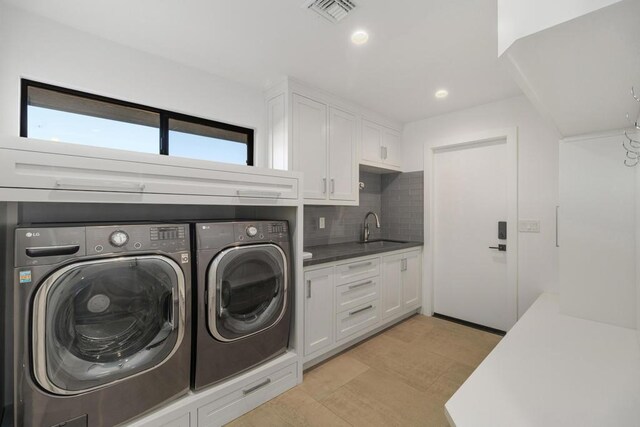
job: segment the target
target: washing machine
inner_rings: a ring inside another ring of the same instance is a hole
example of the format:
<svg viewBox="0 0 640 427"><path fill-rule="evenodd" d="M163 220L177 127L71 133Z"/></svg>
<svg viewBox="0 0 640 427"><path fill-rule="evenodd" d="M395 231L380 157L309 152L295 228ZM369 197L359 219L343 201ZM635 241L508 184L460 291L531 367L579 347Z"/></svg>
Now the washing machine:
<svg viewBox="0 0 640 427"><path fill-rule="evenodd" d="M285 352L288 346L291 321L293 290L291 275L291 259L289 227L287 221L233 221L195 224L195 258L197 275L195 296L194 331L194 361L192 369L192 389L198 390L250 369Z"/></svg>
<svg viewBox="0 0 640 427"><path fill-rule="evenodd" d="M15 253L14 344L15 348L14 381L14 417L16 426L55 426L80 427L115 426L188 392L190 384L190 288L191 284L190 229L188 224L133 224L128 225L72 226L21 226L15 230Z"/></svg>

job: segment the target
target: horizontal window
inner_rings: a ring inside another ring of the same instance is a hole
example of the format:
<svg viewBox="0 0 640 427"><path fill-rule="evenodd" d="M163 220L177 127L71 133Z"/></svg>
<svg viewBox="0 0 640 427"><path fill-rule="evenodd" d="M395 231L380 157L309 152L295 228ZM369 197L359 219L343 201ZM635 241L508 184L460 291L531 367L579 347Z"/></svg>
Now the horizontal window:
<svg viewBox="0 0 640 427"><path fill-rule="evenodd" d="M21 136L32 138L148 153L152 153L244 165L253 165L253 130L236 126L98 96L30 81L23 79L22 92Z"/></svg>

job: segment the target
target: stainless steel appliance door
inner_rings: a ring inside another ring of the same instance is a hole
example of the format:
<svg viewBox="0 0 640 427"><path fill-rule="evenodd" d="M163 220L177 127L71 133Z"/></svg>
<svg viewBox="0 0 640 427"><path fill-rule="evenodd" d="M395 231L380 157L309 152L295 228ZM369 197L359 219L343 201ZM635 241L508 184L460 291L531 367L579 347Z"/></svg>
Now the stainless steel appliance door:
<svg viewBox="0 0 640 427"><path fill-rule="evenodd" d="M34 376L41 387L54 394L69 395L90 391L139 374L159 366L173 354L179 346L184 335L185 309L185 277L178 264L171 259L160 255L122 257L85 261L71 264L53 272L43 281L36 292L33 304L32 348Z"/></svg>
<svg viewBox="0 0 640 427"><path fill-rule="evenodd" d="M234 247L221 251L212 262L207 275L207 288L208 296L207 307L209 331L217 339L225 342L234 341L260 332L274 325L280 321L286 310L288 286L288 261L285 254L280 247L274 244L257 244Z"/></svg>

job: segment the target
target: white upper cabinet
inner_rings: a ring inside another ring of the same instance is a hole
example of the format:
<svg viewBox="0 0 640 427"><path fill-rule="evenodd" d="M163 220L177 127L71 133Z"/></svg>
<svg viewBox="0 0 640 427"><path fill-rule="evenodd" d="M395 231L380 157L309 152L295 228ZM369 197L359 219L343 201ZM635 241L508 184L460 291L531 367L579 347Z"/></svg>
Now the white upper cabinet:
<svg viewBox="0 0 640 427"><path fill-rule="evenodd" d="M369 121L362 119L362 137L361 160L373 162L381 163L383 158L382 149L382 127Z"/></svg>
<svg viewBox="0 0 640 427"><path fill-rule="evenodd" d="M357 200L358 183L357 148L357 135L356 118L354 115L330 106L329 113L329 199L346 201Z"/></svg>
<svg viewBox="0 0 640 427"><path fill-rule="evenodd" d="M1 137L0 142L0 198L6 201L43 201L100 203L104 202L117 203L216 204L229 205L258 204L273 205L297 205L301 194L301 174L199 160L145 153L128 152L124 156L121 150L17 137Z"/></svg>
<svg viewBox="0 0 640 427"><path fill-rule="evenodd" d="M357 147L357 123L355 115L295 93L293 93L293 139L295 143L294 154L298 159L297 166L299 170L304 172L304 200L310 204L341 204L341 202L357 202L358 198L357 188L358 178Z"/></svg>
<svg viewBox="0 0 640 427"><path fill-rule="evenodd" d="M386 170L393 171L400 171L400 164L401 154L400 152L401 136L399 132L395 130L373 122L366 119L362 119L362 130L361 155L360 164L367 166L376 170L382 171Z"/></svg>
<svg viewBox="0 0 640 427"><path fill-rule="evenodd" d="M265 92L267 156L269 167L303 172L303 195L306 204L323 205L359 205L359 170L361 164L379 173L400 170L400 134L396 129L401 129L401 124L364 109L348 101L288 78ZM374 118L375 122L362 119L363 115Z"/></svg>
<svg viewBox="0 0 640 427"><path fill-rule="evenodd" d="M391 166L396 168L400 168L401 164L400 142L401 138L400 133L396 131L391 129L385 128L383 132L382 145L384 152L384 157L383 161L385 165Z"/></svg>
<svg viewBox="0 0 640 427"><path fill-rule="evenodd" d="M300 170L304 172L303 197L307 200L326 200L328 191L327 160L328 155L327 136L327 106L321 103L294 93L293 98L293 138L297 145L296 150L300 150L298 164Z"/></svg>

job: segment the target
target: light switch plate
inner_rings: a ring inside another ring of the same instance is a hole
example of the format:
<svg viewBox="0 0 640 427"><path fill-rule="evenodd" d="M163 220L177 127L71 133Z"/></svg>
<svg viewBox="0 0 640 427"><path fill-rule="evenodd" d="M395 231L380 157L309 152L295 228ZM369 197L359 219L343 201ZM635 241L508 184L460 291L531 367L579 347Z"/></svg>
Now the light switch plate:
<svg viewBox="0 0 640 427"><path fill-rule="evenodd" d="M325 227L325 218L323 217L319 217L319 229L324 229Z"/></svg>
<svg viewBox="0 0 640 427"><path fill-rule="evenodd" d="M540 221L538 220L519 220L519 232L532 233L540 233Z"/></svg>

